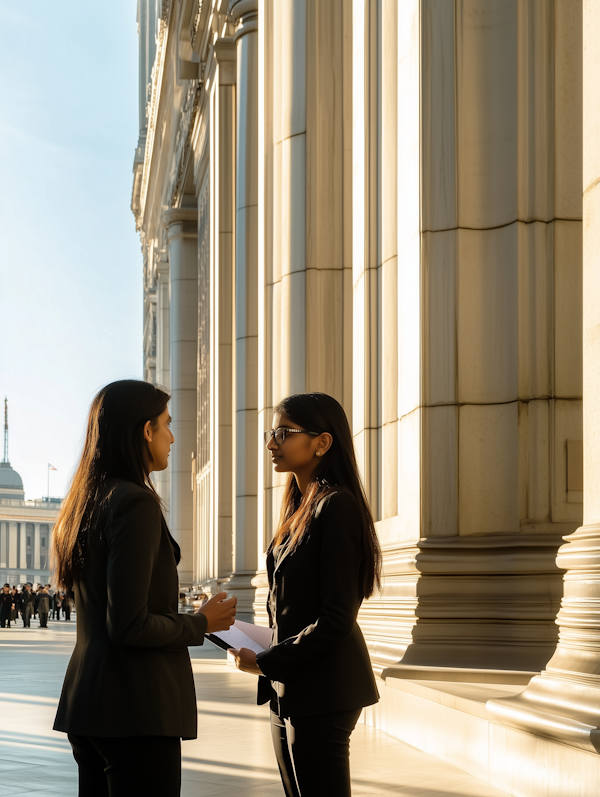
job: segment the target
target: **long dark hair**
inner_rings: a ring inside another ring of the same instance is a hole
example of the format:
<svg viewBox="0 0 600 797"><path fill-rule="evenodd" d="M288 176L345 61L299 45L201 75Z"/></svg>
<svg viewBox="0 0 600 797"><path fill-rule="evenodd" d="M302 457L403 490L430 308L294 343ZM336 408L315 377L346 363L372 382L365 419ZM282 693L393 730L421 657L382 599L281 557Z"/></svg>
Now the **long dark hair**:
<svg viewBox="0 0 600 797"><path fill-rule="evenodd" d="M315 515L320 500L335 491L336 486L346 488L357 501L361 510L360 517L363 527L363 552L360 577L364 598L370 597L376 589L381 587L381 551L369 505L358 469L350 427L344 409L333 397L323 393L301 393L284 398L274 409L273 414L285 414L295 425L314 432L329 432L333 439L332 445L316 466L311 483L303 497L293 473L289 473L282 503L279 526L274 538L274 544L279 544L287 538L292 549L298 545Z"/></svg>
<svg viewBox="0 0 600 797"><path fill-rule="evenodd" d="M136 380L120 380L107 385L95 396L90 409L82 454L54 527L52 537L52 567L57 584L61 588L72 589L75 569L82 565L89 537L102 502L107 497L107 481L112 478L124 479L147 489L160 505L160 500L149 478L151 457L143 432L146 422L150 421L154 425L167 406L170 396L162 389L147 382Z"/></svg>

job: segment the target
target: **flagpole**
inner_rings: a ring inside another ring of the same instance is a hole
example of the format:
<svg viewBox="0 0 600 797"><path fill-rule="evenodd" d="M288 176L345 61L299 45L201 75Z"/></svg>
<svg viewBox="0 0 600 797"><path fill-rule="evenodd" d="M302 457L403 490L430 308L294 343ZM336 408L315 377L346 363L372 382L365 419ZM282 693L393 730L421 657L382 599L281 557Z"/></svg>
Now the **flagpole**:
<svg viewBox="0 0 600 797"><path fill-rule="evenodd" d="M48 464L47 469L47 499L49 502L49 478L50 468L50 464Z"/></svg>

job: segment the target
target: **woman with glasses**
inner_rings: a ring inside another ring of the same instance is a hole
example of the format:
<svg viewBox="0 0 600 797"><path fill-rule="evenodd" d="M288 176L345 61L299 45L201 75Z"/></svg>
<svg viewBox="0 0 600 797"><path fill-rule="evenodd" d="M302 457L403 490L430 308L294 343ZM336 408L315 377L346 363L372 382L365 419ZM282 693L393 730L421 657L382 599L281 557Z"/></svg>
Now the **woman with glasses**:
<svg viewBox="0 0 600 797"><path fill-rule="evenodd" d="M239 669L259 675L259 703L270 701L272 737L286 797L346 797L350 796L349 739L363 707L379 701L366 644L356 620L361 602L380 586L381 554L371 514L358 471L350 429L344 410L336 400L321 392L289 396L274 409L273 428L264 434L275 472L288 474L278 528L266 554L270 592L267 606L273 634L272 647L258 655L247 649L233 651Z"/></svg>

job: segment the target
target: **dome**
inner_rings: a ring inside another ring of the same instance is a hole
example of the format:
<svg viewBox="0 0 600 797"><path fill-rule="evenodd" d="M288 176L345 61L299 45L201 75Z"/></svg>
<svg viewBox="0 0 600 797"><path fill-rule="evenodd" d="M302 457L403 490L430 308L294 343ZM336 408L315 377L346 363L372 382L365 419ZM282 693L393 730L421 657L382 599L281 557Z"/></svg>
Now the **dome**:
<svg viewBox="0 0 600 797"><path fill-rule="evenodd" d="M0 462L0 489L23 490L23 483L19 474L14 470L12 468L8 462Z"/></svg>

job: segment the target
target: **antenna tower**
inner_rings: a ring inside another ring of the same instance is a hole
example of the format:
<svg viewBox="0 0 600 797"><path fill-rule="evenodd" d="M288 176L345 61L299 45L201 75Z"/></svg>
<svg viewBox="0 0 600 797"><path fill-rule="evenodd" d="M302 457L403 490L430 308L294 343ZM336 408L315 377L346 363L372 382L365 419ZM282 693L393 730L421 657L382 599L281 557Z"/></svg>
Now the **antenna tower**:
<svg viewBox="0 0 600 797"><path fill-rule="evenodd" d="M7 463L9 462L8 455L8 416L7 403L7 399L5 396L4 418L4 455L3 462Z"/></svg>

